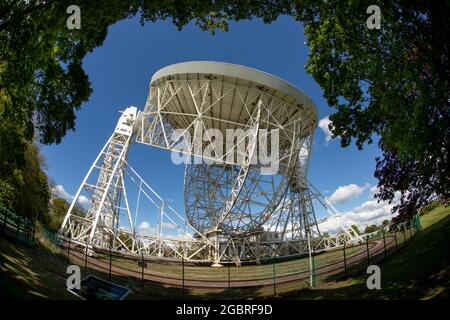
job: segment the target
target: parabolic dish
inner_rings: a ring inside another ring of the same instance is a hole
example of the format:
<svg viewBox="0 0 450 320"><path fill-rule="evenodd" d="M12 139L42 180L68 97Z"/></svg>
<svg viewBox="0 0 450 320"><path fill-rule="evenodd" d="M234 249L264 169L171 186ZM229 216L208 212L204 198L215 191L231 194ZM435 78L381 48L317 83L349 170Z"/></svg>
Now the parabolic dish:
<svg viewBox="0 0 450 320"><path fill-rule="evenodd" d="M289 187L295 188L301 172L306 172L307 161L302 163L300 157L308 159L313 132L317 124L317 109L311 99L293 85L268 73L251 68L228 63L205 61L194 61L174 64L158 70L151 79L150 91L141 120L140 132L136 135L138 142L170 150L175 150L181 136L173 133L180 131L191 140L188 150L184 149L183 153L215 161L214 164L188 164L186 169L185 186L185 204L186 214L191 224L202 232L220 230L226 233L235 232L249 232L262 228L274 213L285 195ZM265 135L268 151L272 150L272 133L275 129L279 134L277 139L279 158L279 170L269 178L262 176L260 170L263 166L258 157L256 162L249 164L242 160L251 155L252 159L257 153L261 135ZM246 130L256 135L255 146L250 145L244 150L237 150L236 146L239 139L227 140L227 132L231 130ZM224 138L222 152L214 152L209 156L205 156L205 151L209 144L202 140L209 128L220 132ZM231 160L226 155L230 148L234 148ZM201 140L199 149L194 148L196 139ZM202 133L198 136L199 128Z"/></svg>

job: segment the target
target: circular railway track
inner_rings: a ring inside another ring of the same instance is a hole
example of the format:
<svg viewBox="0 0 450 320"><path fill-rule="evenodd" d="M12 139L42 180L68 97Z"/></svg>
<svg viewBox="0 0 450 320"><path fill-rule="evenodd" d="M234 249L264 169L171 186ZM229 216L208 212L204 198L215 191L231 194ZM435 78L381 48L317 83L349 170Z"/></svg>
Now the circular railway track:
<svg viewBox="0 0 450 320"><path fill-rule="evenodd" d="M273 286L273 276L265 278L255 279L231 279L230 281L221 279L217 280L213 279L183 279L180 277L168 275L160 272L147 271L143 273L145 280L175 287L182 287L184 282L184 288L211 289L224 289L229 287L236 288L243 288ZM283 284L297 281L308 280L310 275L309 270L276 275L276 284ZM326 275L335 275L344 272L344 261L339 261L315 269L315 276ZM141 279L142 275L141 271L134 270L114 265L111 265L111 272L113 275L131 277ZM109 273L109 263L97 259L93 257L87 257L89 268L102 272ZM365 250L349 256L346 260L347 268L357 265L367 259L367 253ZM383 240L379 239L370 243L369 254L372 257L378 255L383 252L384 248ZM70 254L72 258L85 262L86 256L82 252L71 250ZM394 237L386 237L386 251L395 245ZM208 267L198 267L202 269Z"/></svg>

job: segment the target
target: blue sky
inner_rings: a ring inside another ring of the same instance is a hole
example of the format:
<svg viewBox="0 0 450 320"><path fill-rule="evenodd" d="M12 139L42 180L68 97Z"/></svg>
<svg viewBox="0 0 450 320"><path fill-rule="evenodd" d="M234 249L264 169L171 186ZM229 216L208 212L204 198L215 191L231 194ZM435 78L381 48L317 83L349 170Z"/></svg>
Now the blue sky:
<svg viewBox="0 0 450 320"><path fill-rule="evenodd" d="M219 32L214 36L190 23L180 32L168 20L141 26L137 18L126 20L111 27L103 45L85 58L84 66L92 84L93 94L77 113L76 131L68 133L61 144L44 147L43 152L47 159L49 176L69 194L74 194L95 157L113 130L120 115L118 111L132 104L142 110L148 94L149 82L153 73L166 65L189 60L213 60L239 64L259 69L271 73L292 83L311 97L318 107L320 119L324 119L334 111L327 105L320 87L304 69L308 52L301 24L288 17L282 17L272 24L265 24L258 20L231 23L229 32ZM319 190L327 195L332 195L339 187L343 187L334 198L347 201L335 203L339 211L352 213L358 220L358 215L352 210L371 201L370 188L377 184L373 176L376 158L380 153L376 145L367 146L360 152L353 146L341 149L338 139L327 141L325 131L317 127L308 178ZM173 200L173 205L179 212L183 212L183 179L184 167L171 164L169 152L141 145L133 144L129 156L129 162L164 198ZM381 205L370 204L370 209L378 210ZM318 212L319 218L324 213Z"/></svg>

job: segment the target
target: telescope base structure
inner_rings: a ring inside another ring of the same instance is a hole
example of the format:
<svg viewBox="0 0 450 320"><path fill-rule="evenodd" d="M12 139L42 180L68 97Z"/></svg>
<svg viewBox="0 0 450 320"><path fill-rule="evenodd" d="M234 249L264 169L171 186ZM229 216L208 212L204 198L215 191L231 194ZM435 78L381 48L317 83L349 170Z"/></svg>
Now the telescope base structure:
<svg viewBox="0 0 450 320"><path fill-rule="evenodd" d="M298 89L281 79L261 71L227 63L199 61L176 64L162 69L153 75L145 108L141 113L134 106L124 110L113 133L98 155L77 191L59 231L61 237L84 247L89 254L104 250L112 250L128 255L142 255L177 261L187 260L219 266L225 263L259 263L267 259L299 256L363 241L355 232L340 223L338 211L306 180L314 133L317 123L317 110L311 99ZM172 152L171 157L174 163L185 164L184 195L184 211L181 215L151 187L126 161L130 147L135 142ZM339 225L343 233L334 238L324 238L320 232L313 203L320 204ZM89 204L84 209L79 203Z"/></svg>
<svg viewBox="0 0 450 320"><path fill-rule="evenodd" d="M114 132L102 149L89 170L73 200L59 232L61 238L84 247L91 256L98 251L111 250L128 255L147 256L176 261L183 260L220 266L224 263L235 263L238 267L242 263L256 263L275 258L299 257L309 253L328 250L348 244L357 244L363 240L351 229L343 228L343 233L333 238L324 238L320 233L314 211L313 200L317 200L332 215L329 210L331 204L308 182L304 176L294 175L287 192L282 195L277 208L271 215L264 226L241 233L231 232L224 232L218 229L207 232L200 232L158 195L126 161L135 126L139 122L136 108L130 107L124 111ZM136 226L137 214L139 210L140 198L146 199L153 207L156 234L141 234ZM134 220L127 193L127 181L136 186L138 191ZM89 200L89 207L86 211L80 210L78 204L82 196ZM178 231L178 235L163 235L163 226L168 226ZM128 228L119 225L120 215L125 215ZM333 218L339 219L336 211Z"/></svg>
<svg viewBox="0 0 450 320"><path fill-rule="evenodd" d="M233 264L237 266L244 264L258 264L275 259L290 259L303 257L309 255L308 239L302 240L277 241L263 242L259 241L255 238L261 237L256 235L238 238L232 238L220 242L217 252L219 253L220 259L218 263L215 259L216 247L210 243L206 243L202 241L192 241L188 243L169 239L162 237L158 239L153 238L151 244L147 245L142 245L142 240L147 239L146 236L129 234L127 238L116 239L110 250L116 254L123 254L124 256L140 258L142 255L147 258L153 257L158 260L164 260L181 263L182 261L215 267L220 267L226 264ZM322 238L312 240L313 252L316 253L338 249L346 245L347 247L361 243L344 232L334 237ZM88 256L95 256L96 252L101 252L108 253L111 248L99 245L88 245ZM75 240L71 237L60 233L60 239L82 247L86 247L86 243Z"/></svg>

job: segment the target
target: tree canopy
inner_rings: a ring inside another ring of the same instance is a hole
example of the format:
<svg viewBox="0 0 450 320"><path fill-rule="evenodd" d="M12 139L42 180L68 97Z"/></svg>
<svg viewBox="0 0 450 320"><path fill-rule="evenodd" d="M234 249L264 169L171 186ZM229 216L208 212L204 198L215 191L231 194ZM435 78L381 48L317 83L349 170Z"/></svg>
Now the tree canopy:
<svg viewBox="0 0 450 320"><path fill-rule="evenodd" d="M374 224L370 225L369 225L365 227L364 232L365 233L371 233L376 231L380 229L380 227Z"/></svg>
<svg viewBox="0 0 450 320"><path fill-rule="evenodd" d="M60 198L53 198L50 202L49 220L47 224L48 227L57 231L61 226L65 216L70 206L66 199ZM76 204L73 209L72 214L79 216L85 216L85 210L78 204Z"/></svg>
<svg viewBox="0 0 450 320"><path fill-rule="evenodd" d="M377 159L375 177L379 180L377 199L392 201L396 192L402 193L398 219L407 219L435 195L449 197L450 171L448 154L450 149L449 27L450 5L448 1L367 1L349 0L344 3L339 0L319 1L257 0L187 0L169 1L163 0L77 1L82 15L81 30L69 30L66 25L68 2L35 0L23 1L5 0L0 3L0 133L0 187L9 192L22 182L27 144L36 136L42 144L60 143L67 131L75 128L75 112L90 96L92 88L82 65L83 57L102 44L110 26L119 21L139 14L143 24L169 18L179 30L192 20L202 29L211 31L228 29L228 22L257 17L268 23L273 21L280 15L289 15L304 23L305 33L310 50L306 68L322 88L328 103L336 111L330 118L330 128L335 137L339 137L344 148L354 140L359 149L377 137L383 156ZM377 4L381 10L381 28L369 30L366 25L368 4Z"/></svg>
<svg viewBox="0 0 450 320"><path fill-rule="evenodd" d="M448 1L373 1L369 4L377 4L381 11L380 29L368 29L366 25L368 3L364 1L317 1L301 1L300 20L304 23L307 40L310 50L306 68L323 89L329 106L337 111L330 116L330 129L335 137L339 137L342 146L346 147L354 140L359 149L363 148L364 143L372 143L375 135L379 138L378 144L384 155L377 160L375 175L379 182L376 197L380 200L392 201L396 192L401 192L401 204L394 209L400 212L396 220L408 219L435 195L449 196L450 186L449 152L450 148L450 76L449 41L450 5Z"/></svg>
<svg viewBox="0 0 450 320"><path fill-rule="evenodd" d="M358 227L356 226L358 225L353 225L355 224L351 225L351 227L355 232L356 234L360 235L361 233Z"/></svg>
<svg viewBox="0 0 450 320"><path fill-rule="evenodd" d="M240 20L258 16L266 22L271 22L281 14L293 14L294 4L290 1L206 1L184 0L177 1L155 0L92 1L88 0L76 1L81 11L81 29L70 30L67 26L67 8L69 4L65 1L53 1L33 0L25 1L5 0L0 2L0 109L0 201L6 202L8 198L20 214L24 209L18 205L21 199L12 199L13 195L20 197L19 187L24 184L26 162L25 153L28 144L36 137L41 144L60 143L67 131L75 128L75 113L89 97L92 91L88 77L83 69L82 63L85 56L103 43L108 31L108 27L121 20L140 14L142 24L170 18L178 29L193 20L201 28L213 32L218 29L227 30L229 20Z"/></svg>
<svg viewBox="0 0 450 320"><path fill-rule="evenodd" d="M51 195L47 176L43 170L45 167L45 161L37 145L29 142L25 142L24 159L24 165L21 170L15 170L12 177L6 177L0 180L0 204L6 205L8 208L12 208L20 214L33 220L37 219L45 223L49 223L49 203Z"/></svg>

